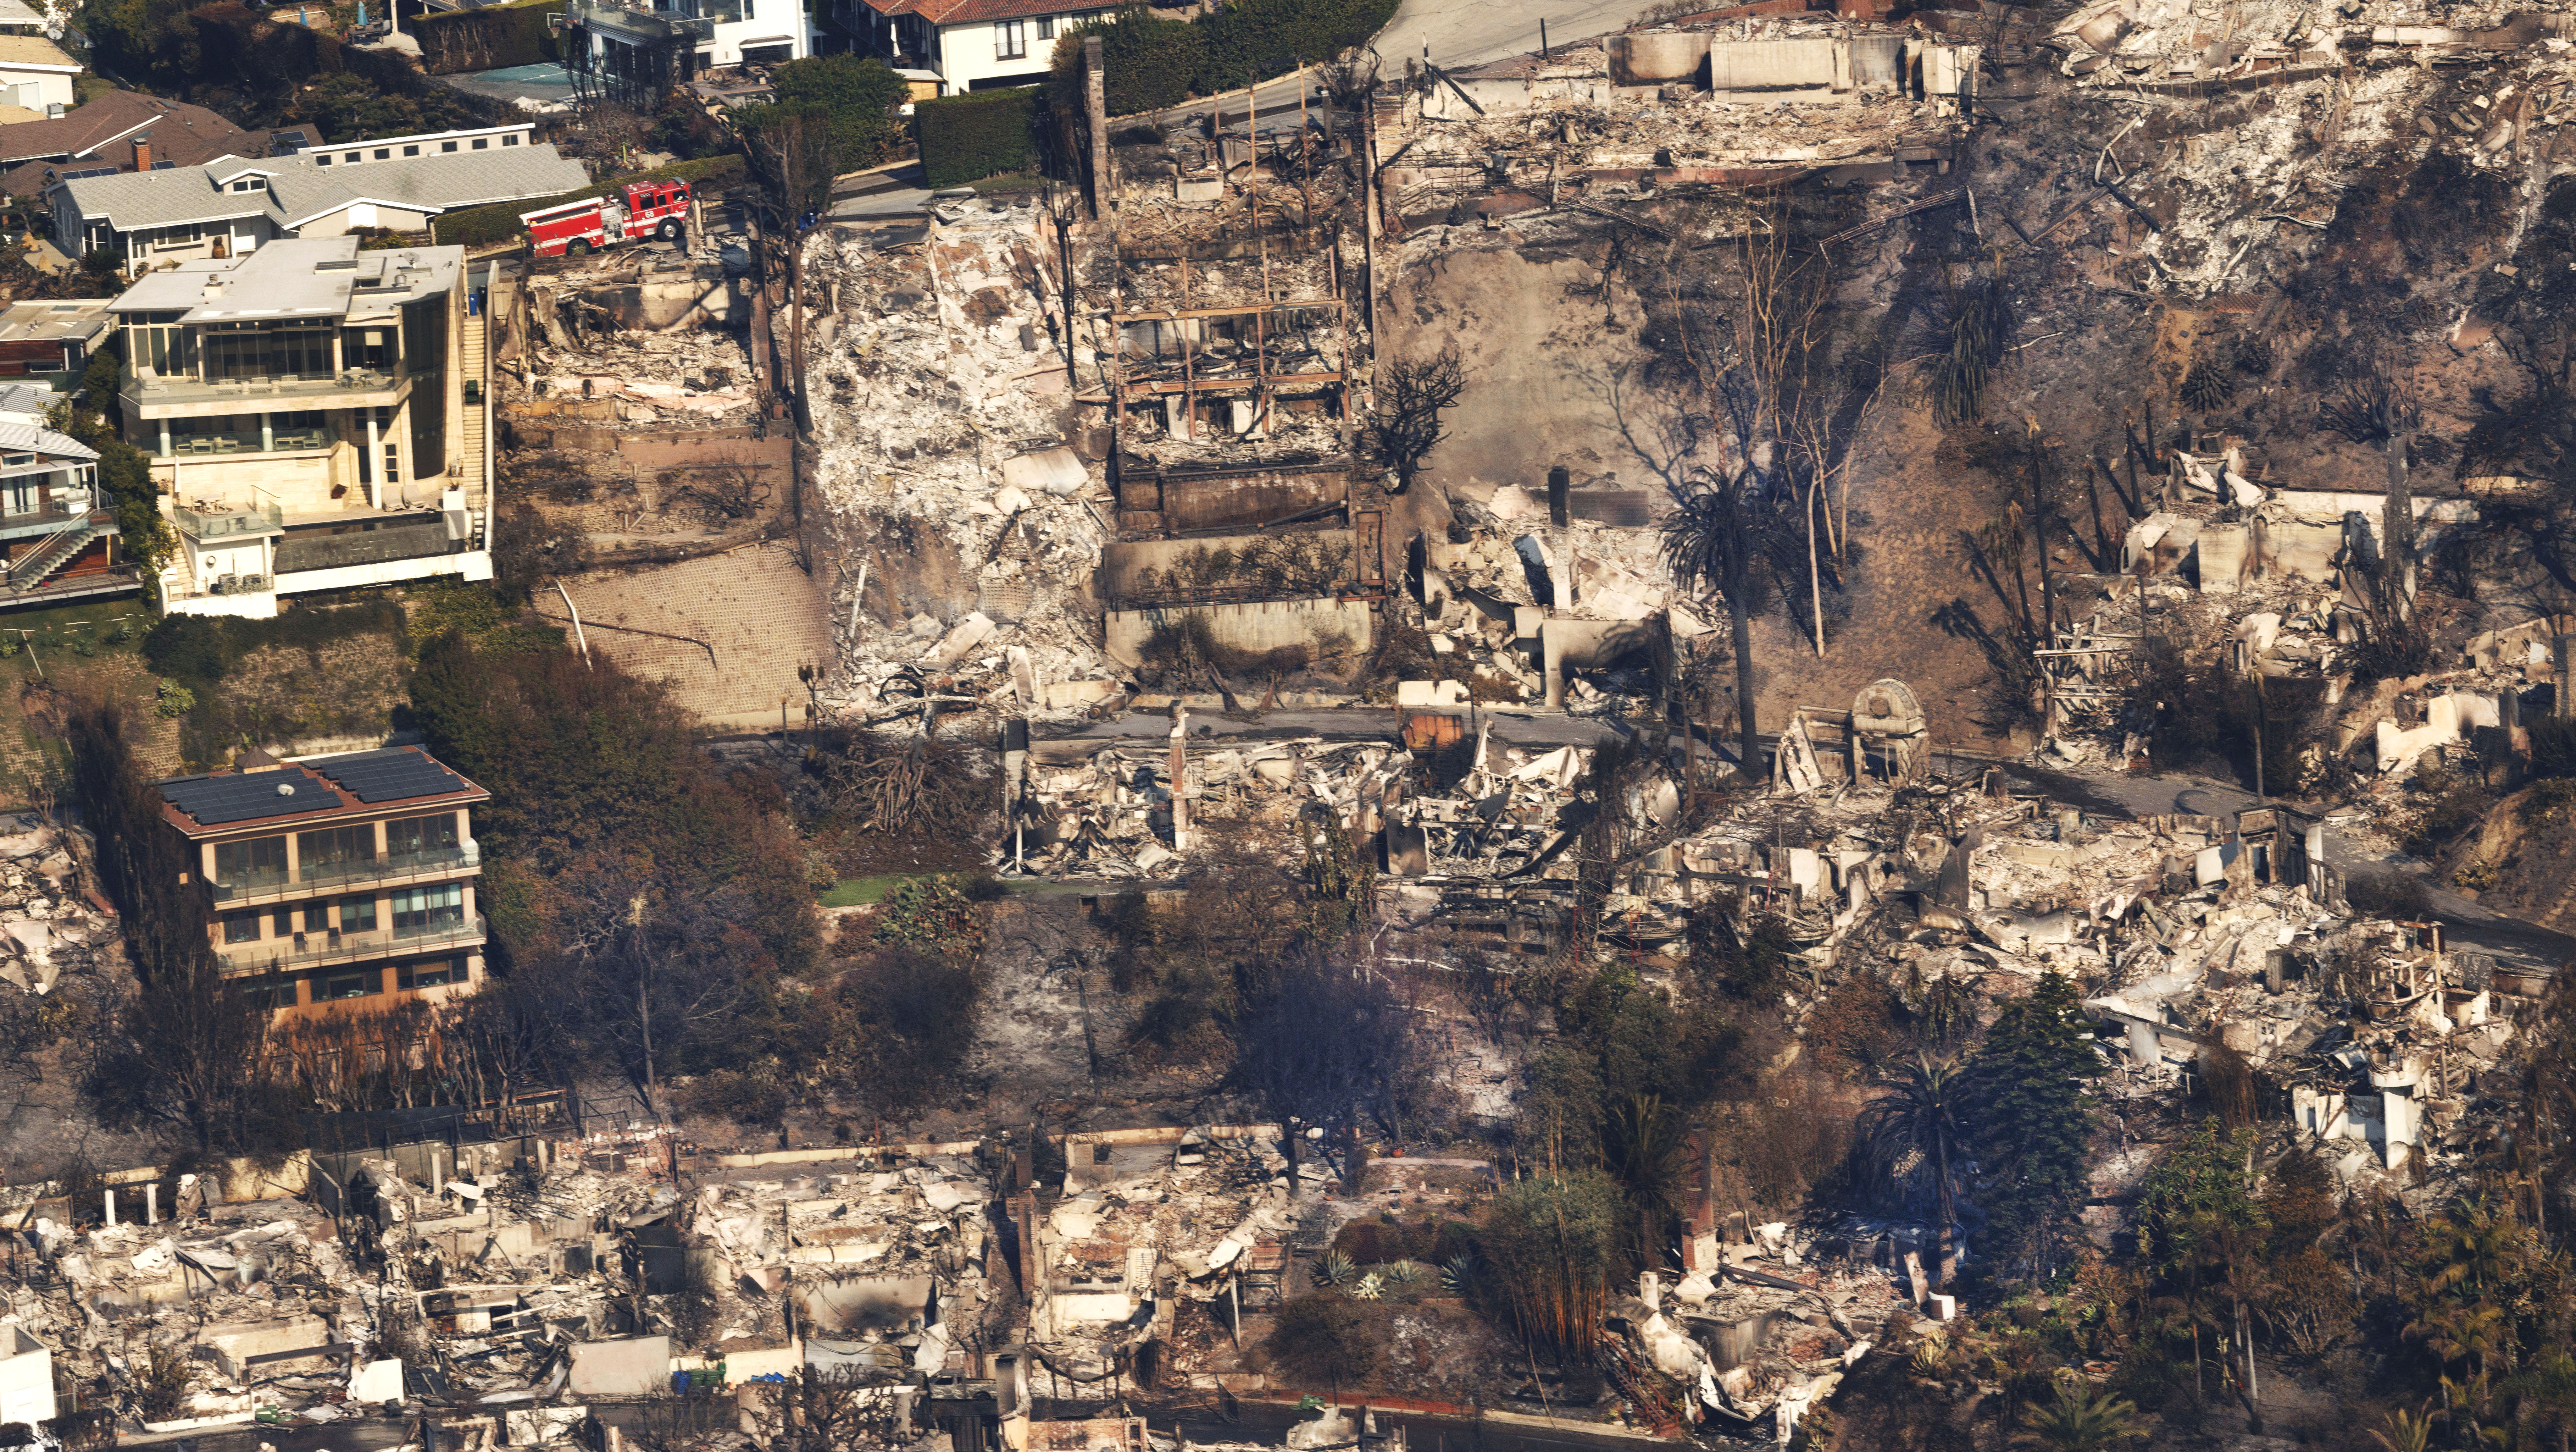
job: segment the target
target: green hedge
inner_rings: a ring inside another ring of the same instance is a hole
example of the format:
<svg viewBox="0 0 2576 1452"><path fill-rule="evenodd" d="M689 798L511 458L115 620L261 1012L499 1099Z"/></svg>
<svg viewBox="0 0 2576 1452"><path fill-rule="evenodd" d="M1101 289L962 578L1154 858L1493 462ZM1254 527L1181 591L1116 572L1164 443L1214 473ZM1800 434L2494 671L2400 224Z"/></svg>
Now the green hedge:
<svg viewBox="0 0 2576 1452"><path fill-rule="evenodd" d="M561 10L540 5L520 5L482 10L422 15L406 26L421 46L425 70L432 75L458 74L560 60L558 43L547 21Z"/></svg>
<svg viewBox="0 0 2576 1452"><path fill-rule="evenodd" d="M740 154L726 154L622 176L581 189L546 198L534 198L461 211L433 219L432 234L436 245L482 246L523 236L518 218L526 213L585 198L610 195L630 183L651 180L687 180L703 190L707 185L730 184L741 178L746 163Z"/></svg>
<svg viewBox="0 0 2576 1452"><path fill-rule="evenodd" d="M1187 22L1157 18L1141 6L1126 7L1109 20L1067 34L1058 47L1049 79L1050 103L1060 121L1084 114L1080 49L1083 37L1096 34L1102 41L1105 101L1111 116L1169 108L1191 98L1243 87L1251 77L1264 80L1291 72L1299 61L1315 63L1368 40L1390 21L1398 0L1235 0L1225 8Z"/></svg>
<svg viewBox="0 0 2576 1452"><path fill-rule="evenodd" d="M1041 89L1035 86L970 93L916 102L914 127L928 186L934 189L956 187L999 174L1032 168L1036 155L1032 126Z"/></svg>

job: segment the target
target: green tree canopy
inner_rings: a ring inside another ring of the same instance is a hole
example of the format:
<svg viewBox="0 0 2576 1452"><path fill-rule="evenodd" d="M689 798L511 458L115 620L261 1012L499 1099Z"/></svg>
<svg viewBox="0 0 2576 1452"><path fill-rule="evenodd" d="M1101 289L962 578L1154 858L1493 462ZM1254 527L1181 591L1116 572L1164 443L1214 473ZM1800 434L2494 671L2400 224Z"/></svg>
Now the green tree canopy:
<svg viewBox="0 0 2576 1452"><path fill-rule="evenodd" d="M777 107L813 107L828 116L833 152L842 171L870 165L880 160L889 140L900 133L892 113L908 94L905 81L879 59L840 54L799 59L779 67L772 78Z"/></svg>
<svg viewBox="0 0 2576 1452"><path fill-rule="evenodd" d="M2102 1068L2074 983L2063 975L2049 972L2028 996L2006 1003L1970 1070L1968 1116L1980 1163L1978 1202L1988 1217L1992 1240L2020 1263L2024 1273L2043 1278L2055 1268L2054 1247L2072 1224L2084 1193L2084 1169L2094 1122L2087 1082Z"/></svg>

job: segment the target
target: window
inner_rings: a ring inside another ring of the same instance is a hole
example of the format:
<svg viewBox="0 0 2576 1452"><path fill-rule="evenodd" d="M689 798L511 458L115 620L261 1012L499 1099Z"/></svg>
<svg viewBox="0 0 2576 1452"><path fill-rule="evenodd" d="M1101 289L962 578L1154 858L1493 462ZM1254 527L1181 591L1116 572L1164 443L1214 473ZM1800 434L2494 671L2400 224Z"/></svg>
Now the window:
<svg viewBox="0 0 2576 1452"><path fill-rule="evenodd" d="M373 153L374 160L390 159L392 153L390 148L376 148Z"/></svg>
<svg viewBox="0 0 2576 1452"><path fill-rule="evenodd" d="M1053 40L1056 35L1056 18L1049 16L1036 19L1036 37L1041 40Z"/></svg>
<svg viewBox="0 0 2576 1452"><path fill-rule="evenodd" d="M287 879L286 838L279 836L248 841L216 844L216 882L227 887L240 887L283 884Z"/></svg>
<svg viewBox="0 0 2576 1452"><path fill-rule="evenodd" d="M284 979L271 983L262 983L244 987L245 1001L255 1010L270 1011L298 1006L298 987L296 979Z"/></svg>
<svg viewBox="0 0 2576 1452"><path fill-rule="evenodd" d="M377 900L371 896L342 898L339 903L340 927L344 933L376 931L377 925Z"/></svg>
<svg viewBox="0 0 2576 1452"><path fill-rule="evenodd" d="M222 920L225 944L235 944L259 941L260 935L260 915L254 912L239 912L225 915Z"/></svg>
<svg viewBox="0 0 2576 1452"><path fill-rule="evenodd" d="M454 812L386 822L387 850L390 857L412 857L423 853L451 850L458 846L457 819Z"/></svg>
<svg viewBox="0 0 2576 1452"><path fill-rule="evenodd" d="M356 151L345 152L342 159L346 163L355 164L361 160L361 153Z"/></svg>
<svg viewBox="0 0 2576 1452"><path fill-rule="evenodd" d="M479 137L472 140L472 149L479 150L488 149L489 140L486 138Z"/></svg>
<svg viewBox="0 0 2576 1452"><path fill-rule="evenodd" d="M41 476L29 474L12 476L0 482L0 513L16 515L34 512L41 504Z"/></svg>
<svg viewBox="0 0 2576 1452"><path fill-rule="evenodd" d="M262 379L284 377L327 379L333 375L329 328L227 328L219 325L207 328L203 337L206 376L212 379Z"/></svg>
<svg viewBox="0 0 2576 1452"><path fill-rule="evenodd" d="M458 143L454 141L447 141L442 143L441 148L442 154L455 153L458 149Z"/></svg>
<svg viewBox="0 0 2576 1452"><path fill-rule="evenodd" d="M375 831L372 825L365 824L298 834L297 849L301 877L307 881L331 875L354 864L370 863L375 857Z"/></svg>
<svg viewBox="0 0 2576 1452"><path fill-rule="evenodd" d="M449 959L426 961L401 965L398 971L398 987L406 991L468 982L468 957L458 956Z"/></svg>
<svg viewBox="0 0 2576 1452"><path fill-rule="evenodd" d="M421 154L420 148L417 144L404 146L403 155L406 157L415 157Z"/></svg>
<svg viewBox="0 0 2576 1452"><path fill-rule="evenodd" d="M1020 59L1026 56L1026 43L1024 22L1020 20L1004 20L995 22L995 53L997 59Z"/></svg>
<svg viewBox="0 0 2576 1452"><path fill-rule="evenodd" d="M294 926L295 908L282 906L274 909L274 935L280 938L289 938L297 931Z"/></svg>
<svg viewBox="0 0 2576 1452"><path fill-rule="evenodd" d="M462 884L447 884L442 886L396 890L391 896L394 930L397 936L417 936L454 930L463 924Z"/></svg>
<svg viewBox="0 0 2576 1452"><path fill-rule="evenodd" d="M318 167L327 167L333 165L333 159L329 154L315 153L315 161Z"/></svg>
<svg viewBox="0 0 2576 1452"><path fill-rule="evenodd" d="M504 148L518 146L521 142L521 137L516 134L507 134L502 139Z"/></svg>
<svg viewBox="0 0 2576 1452"><path fill-rule="evenodd" d="M372 995L382 991L382 968L369 968L315 979L313 1001L317 1003L350 999Z"/></svg>
<svg viewBox="0 0 2576 1452"><path fill-rule="evenodd" d="M303 909L304 931L310 934L325 934L331 929L329 905L325 903L313 903Z"/></svg>

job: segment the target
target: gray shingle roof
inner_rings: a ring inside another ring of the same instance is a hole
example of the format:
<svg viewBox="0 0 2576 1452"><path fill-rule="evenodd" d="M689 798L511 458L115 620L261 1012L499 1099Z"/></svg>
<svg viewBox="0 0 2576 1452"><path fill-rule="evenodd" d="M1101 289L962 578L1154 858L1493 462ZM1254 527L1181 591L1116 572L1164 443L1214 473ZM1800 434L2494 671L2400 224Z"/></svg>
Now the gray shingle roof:
<svg viewBox="0 0 2576 1452"><path fill-rule="evenodd" d="M85 178L59 183L85 219L106 219L116 231L131 231L263 216L287 231L362 200L433 213L498 202L553 196L588 185L586 170L545 143L531 146L386 160L357 167L316 167L310 154L252 160L225 156L198 166ZM235 193L226 183L253 170L271 178L266 192Z"/></svg>

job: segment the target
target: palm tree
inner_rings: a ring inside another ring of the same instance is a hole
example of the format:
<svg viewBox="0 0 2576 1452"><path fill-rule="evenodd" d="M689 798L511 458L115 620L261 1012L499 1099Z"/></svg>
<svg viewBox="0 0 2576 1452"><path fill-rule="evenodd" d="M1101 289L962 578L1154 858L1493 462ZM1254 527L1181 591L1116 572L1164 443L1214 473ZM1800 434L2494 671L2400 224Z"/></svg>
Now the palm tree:
<svg viewBox="0 0 2576 1452"><path fill-rule="evenodd" d="M1677 508L1662 525L1662 554L1679 588L1723 594L1729 614L1735 671L1741 766L1749 779L1758 760L1750 622L1759 563L1765 556L1762 508L1754 496L1757 481L1750 467L1731 479L1720 479L1701 471L1685 486L1669 487Z"/></svg>
<svg viewBox="0 0 2576 1452"><path fill-rule="evenodd" d="M1900 1067L1883 1095L1868 1106L1861 1126L1862 1140L1880 1172L1893 1180L1899 1165L1917 1156L1931 1169L1937 1222L1935 1259L1928 1275L1937 1290L1948 1256L1955 1211L1957 1164L1960 1159L1967 1092L1966 1074L1957 1058L1919 1050L1913 1061Z"/></svg>
<svg viewBox="0 0 2576 1452"><path fill-rule="evenodd" d="M2374 1430L2369 1434L2389 1452L2429 1452L2434 1420L2428 1405L2412 1415L2402 1409L2388 1413L2386 1430Z"/></svg>
<svg viewBox="0 0 2576 1452"><path fill-rule="evenodd" d="M2158 1298L2153 1304L2156 1311L2169 1319L2167 1324L2179 1323L2186 1326L2191 1336L2195 1371L2195 1396L2205 1398L2199 1332L2204 1326L2216 1333L2226 1324L2218 1315L2215 1303L2195 1273L2186 1281L2182 1290L2175 1294Z"/></svg>
<svg viewBox="0 0 2576 1452"><path fill-rule="evenodd" d="M2098 1391L2082 1377L2069 1376L2059 1380L2054 1403L2030 1411L2014 1441L2059 1452L2104 1452L2140 1435L2134 1404Z"/></svg>
<svg viewBox="0 0 2576 1452"><path fill-rule="evenodd" d="M2427 1228L2428 1262L2436 1266L2432 1276L2433 1288L2445 1291L2464 1285L2472 1296L2482 1296L2503 1277L2520 1247L2510 1204L2499 1209L2483 1196L2462 1204Z"/></svg>
<svg viewBox="0 0 2576 1452"><path fill-rule="evenodd" d="M1661 1267L1662 1228L1673 1209L1674 1193L1686 1166L1686 1127L1679 1116L1664 1105L1658 1096L1647 1094L1613 1107L1605 1124L1602 1145L1603 1167L1619 1185L1634 1220L1640 1270L1653 1271Z"/></svg>

